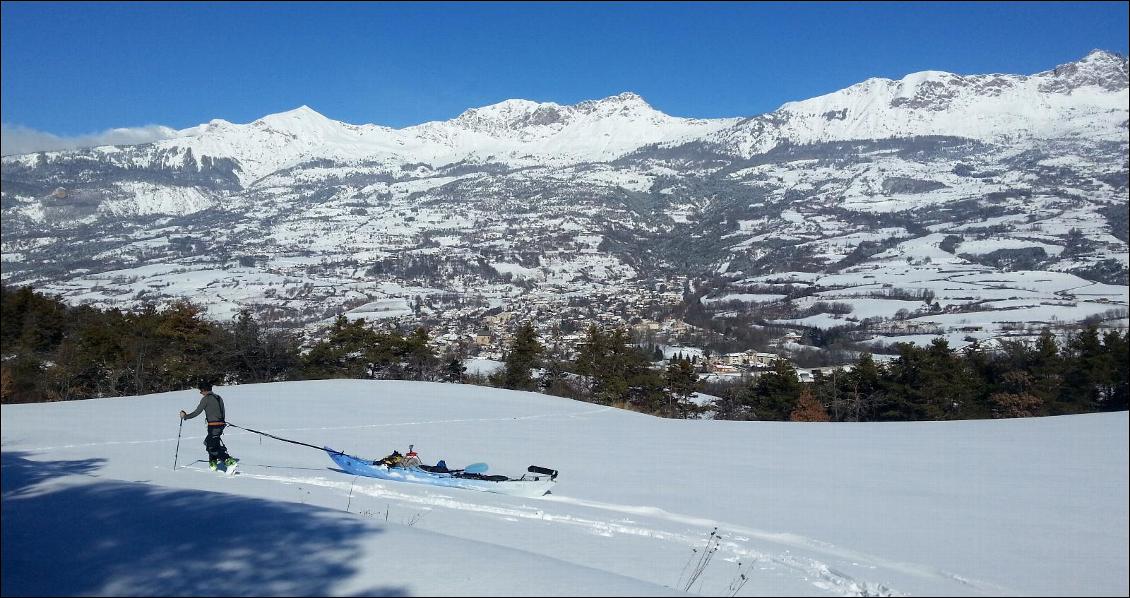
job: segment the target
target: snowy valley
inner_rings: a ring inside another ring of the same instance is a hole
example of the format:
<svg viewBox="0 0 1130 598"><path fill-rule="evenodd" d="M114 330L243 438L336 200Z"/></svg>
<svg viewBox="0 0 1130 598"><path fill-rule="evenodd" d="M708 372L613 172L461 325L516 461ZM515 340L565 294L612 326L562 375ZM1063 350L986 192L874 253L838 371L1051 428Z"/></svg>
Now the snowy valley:
<svg viewBox="0 0 1130 598"><path fill-rule="evenodd" d="M3 157L3 281L62 295L69 302L122 308L189 298L224 320L246 308L272 323L317 331L338 314L427 327L449 344L485 331L505 339L507 321L652 326L702 308L694 327L714 329L788 327L817 332L840 328L860 348L946 336L953 347L1083 321L1125 328L1130 295L1127 277L1128 111L1127 60L1097 50L1080 60L1035 75L914 73L899 80L871 79L825 96L788 103L773 112L750 118L690 119L665 115L631 92L569 106L515 99L467 111L455 119L399 129L334 121L305 106L244 125L215 120L149 144Z"/></svg>

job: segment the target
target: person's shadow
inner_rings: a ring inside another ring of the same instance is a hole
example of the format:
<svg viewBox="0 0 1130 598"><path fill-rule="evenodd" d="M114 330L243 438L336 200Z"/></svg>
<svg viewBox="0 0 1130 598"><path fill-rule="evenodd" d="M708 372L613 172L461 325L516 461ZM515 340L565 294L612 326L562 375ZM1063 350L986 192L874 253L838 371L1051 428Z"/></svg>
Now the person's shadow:
<svg viewBox="0 0 1130 598"><path fill-rule="evenodd" d="M72 485L59 477L88 475L101 467L103 459L35 462L19 451L0 453L2 477L2 595L8 596L94 595L199 596L266 595L318 596L332 594L334 580L347 580L362 567L359 537L380 532L342 513L312 506L124 482L86 479ZM408 595L404 588L378 587L363 591L362 595Z"/></svg>

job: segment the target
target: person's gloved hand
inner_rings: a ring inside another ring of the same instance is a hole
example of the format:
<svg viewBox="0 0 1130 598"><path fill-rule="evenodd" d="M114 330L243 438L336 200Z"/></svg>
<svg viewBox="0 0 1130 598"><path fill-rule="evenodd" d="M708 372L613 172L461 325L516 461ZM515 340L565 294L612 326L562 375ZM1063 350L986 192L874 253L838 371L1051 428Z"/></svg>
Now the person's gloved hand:
<svg viewBox="0 0 1130 598"><path fill-rule="evenodd" d="M180 417L182 420L185 419L186 415L187 415L185 411L183 410L182 409L179 413Z"/></svg>

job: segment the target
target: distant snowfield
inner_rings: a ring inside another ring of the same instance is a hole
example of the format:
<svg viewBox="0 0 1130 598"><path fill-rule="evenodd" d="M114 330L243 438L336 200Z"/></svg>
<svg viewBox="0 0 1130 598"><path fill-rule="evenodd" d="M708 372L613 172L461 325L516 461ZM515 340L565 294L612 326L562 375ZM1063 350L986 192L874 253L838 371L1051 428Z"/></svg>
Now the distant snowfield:
<svg viewBox="0 0 1130 598"><path fill-rule="evenodd" d="M475 358L469 358L463 361L467 374L489 375L505 366L504 362L489 359Z"/></svg>
<svg viewBox="0 0 1130 598"><path fill-rule="evenodd" d="M690 593L729 596L743 572L748 579L737 595L872 596L1126 595L1128 591L1128 413L998 421L849 424L668 420L539 394L435 383L336 380L219 387L233 424L373 458L413 444L427 462L490 462L492 472L517 474L533 463L562 471L554 493L537 500L360 478L340 473L322 451L231 429L224 435L231 452L242 459L238 477L206 471L200 419L185 422L177 450L178 410L194 408L199 393L184 391L151 396L3 407L3 595L666 595L681 593L713 528L722 540Z"/></svg>
<svg viewBox="0 0 1130 598"><path fill-rule="evenodd" d="M733 301L737 301L745 303L761 303L778 301L786 298L788 295L776 294L761 294L739 293L731 293L720 296L711 298L704 298L700 301L705 305L711 305L717 303L723 303Z"/></svg>
<svg viewBox="0 0 1130 598"><path fill-rule="evenodd" d="M371 302L351 310L344 315L351 319L358 319L377 320L389 318L394 318L413 314L412 309L407 300L403 298L395 298L384 300Z"/></svg>
<svg viewBox="0 0 1130 598"><path fill-rule="evenodd" d="M955 254L965 254L978 255L985 254L1000 250L1013 249L1041 248L1049 255L1058 256L1064 251L1062 246L1028 240L1001 238L984 240L970 241L962 243L955 249Z"/></svg>
<svg viewBox="0 0 1130 598"><path fill-rule="evenodd" d="M1116 312L1130 304L1130 287L1096 283L1065 272L1019 270L1010 272L991 271L965 266L931 264L897 267L897 261L882 268L832 274L792 272L778 273L751 278L741 283L773 283L812 284L835 288L793 301L797 308L808 308L819 302L846 304L852 308L848 314L819 313L804 318L776 320L772 323L828 328L855 324L867 318L896 318L904 308L914 323L939 325L952 347L959 348L968 344L962 331L969 327L981 327L986 334L976 336L983 341L1019 326L1039 327L1067 322L1079 322L1089 317L1107 316L1107 326L1119 327ZM964 307L953 313L927 313L924 301L881 298L893 288L932 293L932 299L942 309ZM939 335L909 335L898 340L927 344ZM895 342L889 337L875 336L870 341ZM918 243L920 248L930 243Z"/></svg>

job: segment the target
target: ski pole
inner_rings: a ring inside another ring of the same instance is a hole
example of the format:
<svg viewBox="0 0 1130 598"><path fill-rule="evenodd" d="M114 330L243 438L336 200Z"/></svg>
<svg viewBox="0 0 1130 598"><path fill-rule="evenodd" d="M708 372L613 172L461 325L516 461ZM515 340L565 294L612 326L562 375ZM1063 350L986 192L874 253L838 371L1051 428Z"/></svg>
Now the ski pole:
<svg viewBox="0 0 1130 598"><path fill-rule="evenodd" d="M179 446L181 435L181 431L183 428L183 423L184 419L181 417L180 422L178 429L178 435L176 448L176 452L174 457L174 461L173 470L175 471L177 461L179 454Z"/></svg>

